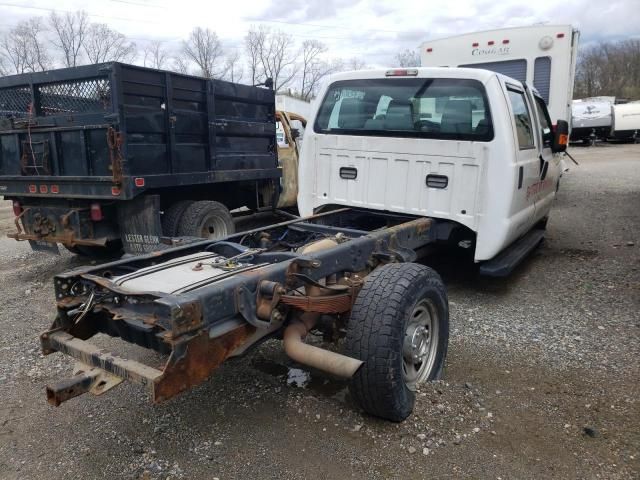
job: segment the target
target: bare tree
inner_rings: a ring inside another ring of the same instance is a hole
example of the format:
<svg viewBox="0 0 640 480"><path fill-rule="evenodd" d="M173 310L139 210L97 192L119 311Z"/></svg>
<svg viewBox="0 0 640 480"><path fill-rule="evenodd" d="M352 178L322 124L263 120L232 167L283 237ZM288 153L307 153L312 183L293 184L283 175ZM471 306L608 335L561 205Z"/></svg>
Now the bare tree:
<svg viewBox="0 0 640 480"><path fill-rule="evenodd" d="M9 70L8 65L3 55L0 52L0 76L10 75L9 74Z"/></svg>
<svg viewBox="0 0 640 480"><path fill-rule="evenodd" d="M223 79L237 83L241 81L244 72L241 60L241 56L238 50L233 50L225 59Z"/></svg>
<svg viewBox="0 0 640 480"><path fill-rule="evenodd" d="M395 57L395 61L397 66L406 68L409 67L416 67L420 66L420 59L417 51L410 49L405 50L397 53Z"/></svg>
<svg viewBox="0 0 640 480"><path fill-rule="evenodd" d="M579 52L574 89L574 98L581 98L594 96L607 95L625 98L640 98L640 39L629 39L617 42L604 42L586 47Z"/></svg>
<svg viewBox="0 0 640 480"><path fill-rule="evenodd" d="M74 67L79 64L82 48L88 31L90 26L88 14L83 10L72 13L70 12L60 15L53 11L49 18L49 23L54 33L53 45L62 53L63 62L66 67Z"/></svg>
<svg viewBox="0 0 640 480"><path fill-rule="evenodd" d="M105 24L91 24L86 37L83 47L89 59L90 63L94 64L112 61L132 61L136 55L136 46L134 42L131 42L121 33L111 29Z"/></svg>
<svg viewBox="0 0 640 480"><path fill-rule="evenodd" d="M323 43L316 40L308 40L302 43L302 66L300 96L301 98L308 101L314 97L321 80L326 76L337 71L341 70L343 65L341 60L335 60L332 62L325 61L319 57L328 50Z"/></svg>
<svg viewBox="0 0 640 480"><path fill-rule="evenodd" d="M263 74L261 68L260 53L265 43L265 38L267 34L265 27L261 26L257 29L252 26L245 37L245 47L247 55L247 60L251 78L251 84L256 85Z"/></svg>
<svg viewBox="0 0 640 480"><path fill-rule="evenodd" d="M292 36L284 32L277 30L272 30L266 27L260 27L258 30L252 29L246 37L252 41L248 46L255 50L257 57L256 69L252 69L252 76L255 84L255 76L259 70L261 76L265 78L271 78L273 81L273 88L277 92L289 85L297 75L296 54L294 50L294 41Z"/></svg>
<svg viewBox="0 0 640 480"><path fill-rule="evenodd" d="M183 74L188 74L190 69L188 61L183 57L178 55L178 56L173 57L172 62L170 69L173 71Z"/></svg>
<svg viewBox="0 0 640 480"><path fill-rule="evenodd" d="M368 66L363 60L356 57L352 57L346 61L345 68L348 70L362 70L368 68Z"/></svg>
<svg viewBox="0 0 640 480"><path fill-rule="evenodd" d="M20 22L15 27L5 34L0 43L0 50L4 58L10 69L16 73L32 72L45 70L51 66L51 61L45 45L43 41L43 36L46 29L42 20L40 17L33 17L28 20Z"/></svg>
<svg viewBox="0 0 640 480"><path fill-rule="evenodd" d="M164 46L163 42L158 40L154 40L147 45L143 51L143 66L159 69L166 68L169 57L169 52Z"/></svg>
<svg viewBox="0 0 640 480"><path fill-rule="evenodd" d="M183 53L199 67L203 76L210 78L218 77L222 73L219 69L218 65L223 53L222 45L216 33L208 28L204 29L200 27L196 27L191 33L189 39L183 42Z"/></svg>

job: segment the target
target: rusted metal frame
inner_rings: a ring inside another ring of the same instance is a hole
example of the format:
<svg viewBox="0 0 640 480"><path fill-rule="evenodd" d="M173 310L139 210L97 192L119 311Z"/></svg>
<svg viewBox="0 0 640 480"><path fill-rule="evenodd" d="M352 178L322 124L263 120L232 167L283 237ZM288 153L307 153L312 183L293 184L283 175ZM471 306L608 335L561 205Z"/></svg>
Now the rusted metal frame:
<svg viewBox="0 0 640 480"><path fill-rule="evenodd" d="M92 366L100 368L115 375L144 385L150 390L154 402L160 402L203 382L218 366L236 350L244 345L259 327L270 329L273 319L268 322L258 319L263 324L253 325L259 310L263 315L278 304L285 284L289 289L301 284L299 273L316 280L341 271L362 271L370 267L376 253L387 252L394 256L399 250L418 248L430 241L431 220L422 218L336 245L332 248L239 274L228 279L220 285L213 285L179 297L169 295L156 299L157 303L170 307L173 332L165 339L172 345L172 351L163 371L106 352L66 332L53 330L42 335L43 352L60 351ZM209 338L209 330L212 326L239 314L248 322L216 338ZM331 310L344 310L353 295L337 294L333 300L341 305L329 305ZM247 289L248 294L243 308L233 299L241 289ZM257 307L262 295L262 301L269 302L267 307ZM403 255L397 255L394 261L403 261ZM323 308L319 303L308 308ZM107 286L111 283L104 279Z"/></svg>
<svg viewBox="0 0 640 480"><path fill-rule="evenodd" d="M377 262L376 255L386 253L389 258L384 261L408 261L407 253L432 241L430 228L432 220L421 218L401 225L353 239L326 250L269 265L229 278L219 285L213 284L191 293L202 302L204 326L209 326L225 318L240 315L249 323L260 328L266 327L268 323L257 316L260 285L265 281L273 282L289 289L296 288L305 284L296 274L303 274L316 281L339 272L358 272L373 268L372 262Z"/></svg>
<svg viewBox="0 0 640 480"><path fill-rule="evenodd" d="M54 406L58 406L65 401L85 393L89 392L95 381L100 371L94 369L91 373L78 375L71 378L62 380L51 386L46 387L47 402Z"/></svg>
<svg viewBox="0 0 640 480"><path fill-rule="evenodd" d="M304 284L293 273L301 273L317 281L329 275L343 271L358 272L372 268L371 262L407 261L406 253L426 244L431 240L429 228L432 222L425 217L350 240L330 249L264 266L233 276L218 284L214 283L184 295L159 294L154 303L165 306L171 313L171 329L183 334L201 327L209 327L223 319L239 315L252 325L263 328L271 323L257 316L259 284L265 280L277 283L288 288L295 288ZM110 290L118 292L117 286L105 278L90 273L82 271L73 276L65 275L56 278L62 282L71 282L74 276L95 282ZM131 264L130 259L106 265L101 268L103 272L122 264ZM67 295L56 281L56 292L61 298ZM157 261L162 261L161 256L146 256ZM375 258L386 254L385 258L379 260ZM201 308L194 308L193 303L198 303ZM193 250L191 245L184 250ZM121 292L128 295L132 292ZM284 224L297 223L293 221Z"/></svg>
<svg viewBox="0 0 640 480"><path fill-rule="evenodd" d="M202 331L195 335L183 339L175 344L172 352L162 370L157 369L133 360L126 359L115 354L101 349L90 343L62 331L50 331L42 334L41 339L43 350L46 354L58 351L74 358L90 366L103 370L116 376L145 386L152 396L154 403L166 400L205 381L216 368L222 363L255 332L255 328L245 324L217 338L210 339L207 331ZM69 380L48 388L50 402L56 406L64 401L88 391L93 384L92 375L88 375Z"/></svg>
<svg viewBox="0 0 640 480"><path fill-rule="evenodd" d="M41 344L45 354L57 351L79 360L88 365L102 369L124 379L146 386L150 386L162 375L162 371L136 361L127 359L102 349L86 341L75 337L63 331L52 331L41 334Z"/></svg>
<svg viewBox="0 0 640 480"><path fill-rule="evenodd" d="M155 303L163 306L171 312L171 330L177 332L173 337L204 327L208 328L224 319L240 315L250 324L259 328L267 328L272 321L257 316L260 283L266 280L290 289L296 288L305 284L295 274L303 274L316 281L336 273L345 271L358 272L372 268L376 262L407 261L407 253L430 242L431 236L429 228L433 222L429 219L421 218L403 224L366 235L337 245L333 248L268 265L235 275L218 284L214 283L184 295L174 295L160 294ZM91 274L80 274L79 277L100 284L110 290L118 292L117 287L107 279ZM115 262L111 265L115 267L123 262ZM56 293L65 293L59 292L56 284ZM260 261L259 254L256 261Z"/></svg>
<svg viewBox="0 0 640 480"><path fill-rule="evenodd" d="M83 275L92 274L99 277L104 272L116 269L121 265L131 266L133 264L138 268L142 268L153 263L159 263L167 260L203 250L219 243L227 243L235 239L240 239L245 235L249 235L263 231L275 229L317 218L321 218L349 211L350 207L337 210L327 212L304 218L298 217L294 219L272 225L267 228L262 227L229 236L217 241L205 240L195 242L165 250L138 256L134 259L122 259L97 266L92 266L82 267L72 271L59 274L55 278L63 281L67 281Z"/></svg>
<svg viewBox="0 0 640 480"><path fill-rule="evenodd" d="M96 395L100 395L121 383L124 379L96 367L92 367L78 361L74 373L74 377L60 381L46 388L47 401L54 406L58 406L65 401L85 393L90 392Z"/></svg>
<svg viewBox="0 0 640 480"><path fill-rule="evenodd" d="M20 241L30 240L39 241L45 241L49 243L62 243L71 246L79 245L88 246L106 246L107 238L91 239L70 239L69 236L42 236L31 234L8 233L7 237Z"/></svg>

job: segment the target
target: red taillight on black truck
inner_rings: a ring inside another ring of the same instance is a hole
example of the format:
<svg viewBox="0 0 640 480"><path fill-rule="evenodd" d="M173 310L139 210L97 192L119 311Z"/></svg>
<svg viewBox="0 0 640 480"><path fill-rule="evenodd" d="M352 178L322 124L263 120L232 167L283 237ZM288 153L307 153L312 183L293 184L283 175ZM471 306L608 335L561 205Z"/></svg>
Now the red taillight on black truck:
<svg viewBox="0 0 640 480"><path fill-rule="evenodd" d="M92 221L97 222L103 220L103 214L100 203L92 203L90 209L90 216Z"/></svg>

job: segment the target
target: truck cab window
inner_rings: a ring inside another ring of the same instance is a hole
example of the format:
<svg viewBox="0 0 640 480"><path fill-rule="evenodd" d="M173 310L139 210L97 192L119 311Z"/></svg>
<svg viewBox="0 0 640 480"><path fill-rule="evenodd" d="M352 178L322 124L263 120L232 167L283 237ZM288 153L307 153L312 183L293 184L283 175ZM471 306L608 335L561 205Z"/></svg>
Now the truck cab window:
<svg viewBox="0 0 640 480"><path fill-rule="evenodd" d="M553 136L550 117L545 103L543 99L537 96L534 96L535 99L535 103L540 124L541 133L544 149L552 146Z"/></svg>
<svg viewBox="0 0 640 480"><path fill-rule="evenodd" d="M365 136L394 136L459 140L488 141L493 138L493 127L484 88L480 82L466 79L386 78L382 79L365 79L340 81L332 85L322 102L314 128L317 133L324 133Z"/></svg>
<svg viewBox="0 0 640 480"><path fill-rule="evenodd" d="M524 93L519 91L513 90L509 88L508 93L512 108L516 128L519 147L521 150L535 147L534 146L534 137L531 118L526 102Z"/></svg>

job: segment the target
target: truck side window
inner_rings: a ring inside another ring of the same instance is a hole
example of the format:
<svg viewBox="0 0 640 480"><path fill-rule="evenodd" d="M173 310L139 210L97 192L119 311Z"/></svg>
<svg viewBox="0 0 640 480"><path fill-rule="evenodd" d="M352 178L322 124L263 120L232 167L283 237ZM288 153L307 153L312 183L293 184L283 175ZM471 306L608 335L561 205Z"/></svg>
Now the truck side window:
<svg viewBox="0 0 640 480"><path fill-rule="evenodd" d="M541 134L543 141L543 147L546 148L551 147L553 139L553 135L551 127L551 122L549 114L545 103L543 99L537 96L534 96L538 117L540 122Z"/></svg>
<svg viewBox="0 0 640 480"><path fill-rule="evenodd" d="M524 93L511 89L507 89L512 107L517 133L518 141L520 150L534 147L534 138L530 113L529 113L525 98Z"/></svg>

